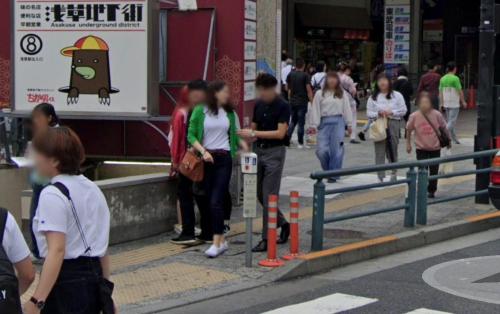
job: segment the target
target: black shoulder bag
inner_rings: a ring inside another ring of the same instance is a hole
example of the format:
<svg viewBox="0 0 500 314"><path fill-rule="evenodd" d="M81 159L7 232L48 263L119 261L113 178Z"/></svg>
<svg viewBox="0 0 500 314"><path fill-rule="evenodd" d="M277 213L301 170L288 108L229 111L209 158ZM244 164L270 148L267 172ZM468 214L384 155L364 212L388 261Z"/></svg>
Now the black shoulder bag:
<svg viewBox="0 0 500 314"><path fill-rule="evenodd" d="M115 314L114 302L112 298L112 294L114 289L114 283L107 279L101 276L99 284L100 294L99 292L102 312L104 314ZM81 236L85 249L84 254L88 254L91 252L91 248L88 243L85 236L84 232L77 214L75 206L68 189L64 184L60 182L56 182L51 185L58 189L69 201L71 206L72 213L76 222L77 227Z"/></svg>
<svg viewBox="0 0 500 314"><path fill-rule="evenodd" d="M426 114L422 113L421 113L427 121L431 126L434 132L438 138L440 143L441 148L449 147L451 143L451 140L448 135L445 128L440 126L439 129L435 127Z"/></svg>
<svg viewBox="0 0 500 314"><path fill-rule="evenodd" d="M7 222L8 214L7 209L0 208L0 313L5 314L22 314L18 283L18 281L12 264L9 260L2 244Z"/></svg>

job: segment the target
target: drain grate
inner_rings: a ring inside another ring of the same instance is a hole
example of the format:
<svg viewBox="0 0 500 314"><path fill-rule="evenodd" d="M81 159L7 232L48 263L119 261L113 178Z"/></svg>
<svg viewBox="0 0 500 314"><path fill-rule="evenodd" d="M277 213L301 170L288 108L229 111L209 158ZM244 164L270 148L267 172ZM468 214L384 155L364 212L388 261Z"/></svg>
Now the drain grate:
<svg viewBox="0 0 500 314"><path fill-rule="evenodd" d="M333 239L360 239L365 237L364 233L359 231L342 229L324 229L324 238ZM311 231L308 231L308 234L311 234Z"/></svg>

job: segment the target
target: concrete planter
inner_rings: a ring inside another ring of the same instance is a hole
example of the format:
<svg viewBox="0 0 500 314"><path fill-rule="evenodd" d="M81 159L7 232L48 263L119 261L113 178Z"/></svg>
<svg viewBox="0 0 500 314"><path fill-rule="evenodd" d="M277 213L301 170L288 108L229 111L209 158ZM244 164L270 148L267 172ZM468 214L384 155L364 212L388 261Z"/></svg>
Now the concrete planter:
<svg viewBox="0 0 500 314"><path fill-rule="evenodd" d="M176 190L177 182L169 177L166 173L151 174L134 176L103 180L95 182L101 189L106 197L111 214L111 225L110 244L116 244L148 237L172 230L176 220ZM29 239L29 206L32 194L30 190L22 191L23 216L23 230L27 239Z"/></svg>

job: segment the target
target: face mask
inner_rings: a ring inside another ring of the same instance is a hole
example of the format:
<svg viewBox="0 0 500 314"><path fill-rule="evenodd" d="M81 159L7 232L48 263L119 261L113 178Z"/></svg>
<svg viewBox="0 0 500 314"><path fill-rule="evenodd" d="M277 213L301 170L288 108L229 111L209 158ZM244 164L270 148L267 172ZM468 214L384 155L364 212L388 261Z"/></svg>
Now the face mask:
<svg viewBox="0 0 500 314"><path fill-rule="evenodd" d="M31 173L30 178L31 182L37 184L42 185L46 185L50 182L50 178L45 177L41 175L35 170Z"/></svg>

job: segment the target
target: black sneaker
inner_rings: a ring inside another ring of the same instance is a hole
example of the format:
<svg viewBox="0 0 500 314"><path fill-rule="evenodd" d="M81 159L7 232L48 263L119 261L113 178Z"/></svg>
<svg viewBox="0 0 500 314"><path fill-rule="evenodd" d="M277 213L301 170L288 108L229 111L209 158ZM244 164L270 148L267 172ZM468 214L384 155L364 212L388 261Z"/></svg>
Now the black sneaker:
<svg viewBox="0 0 500 314"><path fill-rule="evenodd" d="M366 141L365 133L364 132L360 132L359 131L358 136L362 141Z"/></svg>
<svg viewBox="0 0 500 314"><path fill-rule="evenodd" d="M252 252L266 252L267 250L267 240L261 240L252 250Z"/></svg>
<svg viewBox="0 0 500 314"><path fill-rule="evenodd" d="M171 243L181 245L190 245L195 244L199 241L194 237L196 236L187 236L182 234L177 237L170 240Z"/></svg>
<svg viewBox="0 0 500 314"><path fill-rule="evenodd" d="M203 235L202 233L201 235L196 238L199 242L206 243L210 244L213 243L213 237Z"/></svg>
<svg viewBox="0 0 500 314"><path fill-rule="evenodd" d="M226 224L224 225L224 229L223 231L224 235L227 235L230 231L231 230L230 225Z"/></svg>

